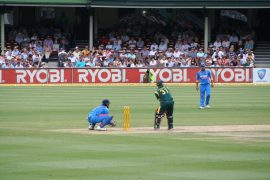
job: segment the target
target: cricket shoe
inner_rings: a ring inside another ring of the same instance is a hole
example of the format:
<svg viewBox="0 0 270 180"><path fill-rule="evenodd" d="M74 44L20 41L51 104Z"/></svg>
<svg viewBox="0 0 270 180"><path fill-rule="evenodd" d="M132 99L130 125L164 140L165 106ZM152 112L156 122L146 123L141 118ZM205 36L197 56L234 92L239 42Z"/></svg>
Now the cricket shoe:
<svg viewBox="0 0 270 180"><path fill-rule="evenodd" d="M173 125L174 124L170 123L168 125L168 130L173 130Z"/></svg>
<svg viewBox="0 0 270 180"><path fill-rule="evenodd" d="M114 120L112 120L110 125L111 127L115 127L116 125L116 121Z"/></svg>
<svg viewBox="0 0 270 180"><path fill-rule="evenodd" d="M102 128L99 126L97 126L96 130L99 131L107 131L107 129L106 128Z"/></svg>
<svg viewBox="0 0 270 180"><path fill-rule="evenodd" d="M210 105L207 105L206 108L209 109L210 109Z"/></svg>
<svg viewBox="0 0 270 180"><path fill-rule="evenodd" d="M160 130L160 125L155 124L154 127L155 130Z"/></svg>
<svg viewBox="0 0 270 180"><path fill-rule="evenodd" d="M205 108L201 106L199 109L203 109Z"/></svg>
<svg viewBox="0 0 270 180"><path fill-rule="evenodd" d="M94 130L94 126L96 125L90 124L88 128L90 130Z"/></svg>

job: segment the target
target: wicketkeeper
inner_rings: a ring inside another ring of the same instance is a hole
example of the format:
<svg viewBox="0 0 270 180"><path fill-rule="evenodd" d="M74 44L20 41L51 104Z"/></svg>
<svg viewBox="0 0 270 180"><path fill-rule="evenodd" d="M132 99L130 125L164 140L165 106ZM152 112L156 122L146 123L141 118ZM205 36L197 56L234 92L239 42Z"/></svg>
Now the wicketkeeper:
<svg viewBox="0 0 270 180"><path fill-rule="evenodd" d="M163 81L160 80L156 82L157 87L158 87L155 93L156 98L160 101L160 107L156 110L155 115L154 129L160 129L160 125L162 117L164 117L164 115L165 113L168 121L168 130L174 129L173 128L173 118L174 102L173 98L168 88L163 85Z"/></svg>
<svg viewBox="0 0 270 180"><path fill-rule="evenodd" d="M94 130L96 124L99 124L95 130L104 131L108 130L104 127L107 125L109 125L113 127L117 124L113 121L113 116L109 115L109 110L110 102L108 99L104 99L101 105L95 108L88 114L89 130Z"/></svg>

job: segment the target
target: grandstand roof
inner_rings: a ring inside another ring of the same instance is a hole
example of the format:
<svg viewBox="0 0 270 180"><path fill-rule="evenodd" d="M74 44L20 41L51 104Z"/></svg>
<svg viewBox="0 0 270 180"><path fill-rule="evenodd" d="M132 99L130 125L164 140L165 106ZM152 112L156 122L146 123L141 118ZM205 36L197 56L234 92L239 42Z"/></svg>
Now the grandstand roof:
<svg viewBox="0 0 270 180"><path fill-rule="evenodd" d="M92 7L98 7L133 8L270 8L270 0L0 0L0 6L5 6L3 5L10 6L60 6L87 7L85 6Z"/></svg>
<svg viewBox="0 0 270 180"><path fill-rule="evenodd" d="M0 0L0 5L13 6L65 6L80 7L84 7L88 5L89 1L90 0Z"/></svg>

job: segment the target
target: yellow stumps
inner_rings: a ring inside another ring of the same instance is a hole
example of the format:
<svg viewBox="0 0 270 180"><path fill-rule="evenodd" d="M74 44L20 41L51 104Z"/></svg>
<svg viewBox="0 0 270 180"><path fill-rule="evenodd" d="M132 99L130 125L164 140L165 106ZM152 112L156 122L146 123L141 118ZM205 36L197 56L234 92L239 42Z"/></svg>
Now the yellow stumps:
<svg viewBox="0 0 270 180"><path fill-rule="evenodd" d="M123 109L124 113L124 125L123 129L124 131L128 131L130 127L130 107L128 106L124 106L124 111Z"/></svg>

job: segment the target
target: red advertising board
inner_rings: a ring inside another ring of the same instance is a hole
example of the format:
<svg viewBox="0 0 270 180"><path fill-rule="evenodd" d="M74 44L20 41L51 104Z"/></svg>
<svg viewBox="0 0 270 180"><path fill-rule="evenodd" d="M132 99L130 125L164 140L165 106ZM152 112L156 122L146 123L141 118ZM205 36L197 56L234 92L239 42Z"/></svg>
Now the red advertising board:
<svg viewBox="0 0 270 180"><path fill-rule="evenodd" d="M0 69L0 84L38 84L81 83L142 83L144 75L148 68L72 68L46 68L44 69ZM194 83L196 78L196 74L199 69L197 68L154 68L150 70L154 73L156 80L163 80L164 82L177 83ZM213 76L214 81L217 83L252 83L252 68L209 68Z"/></svg>
<svg viewBox="0 0 270 180"><path fill-rule="evenodd" d="M44 84L51 83L49 84L58 83L72 83L72 69L4 69L0 70L0 83L3 84Z"/></svg>

